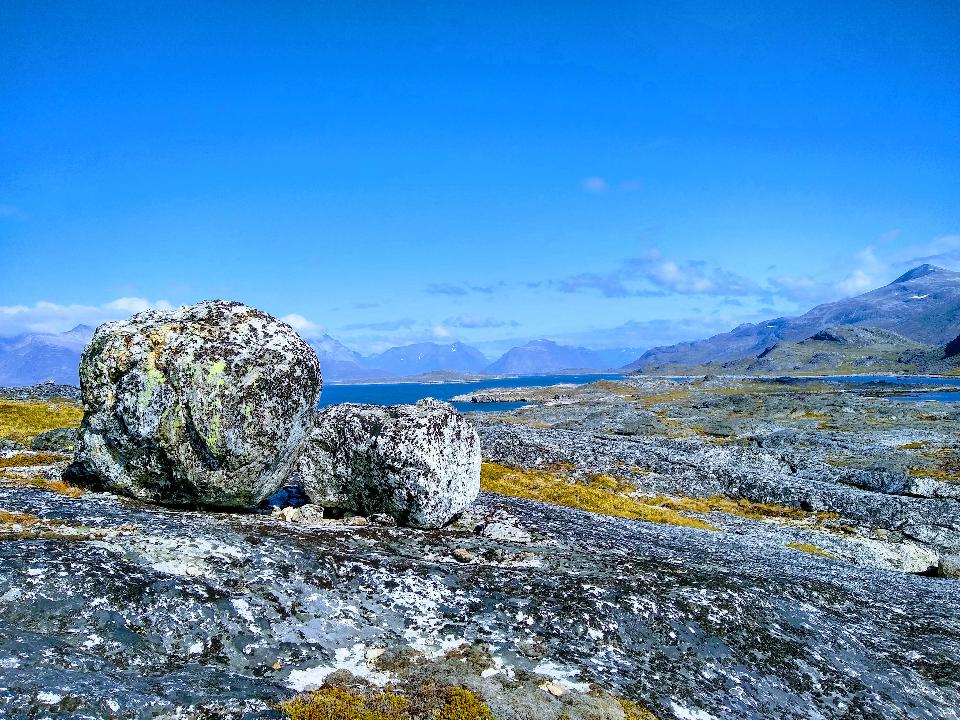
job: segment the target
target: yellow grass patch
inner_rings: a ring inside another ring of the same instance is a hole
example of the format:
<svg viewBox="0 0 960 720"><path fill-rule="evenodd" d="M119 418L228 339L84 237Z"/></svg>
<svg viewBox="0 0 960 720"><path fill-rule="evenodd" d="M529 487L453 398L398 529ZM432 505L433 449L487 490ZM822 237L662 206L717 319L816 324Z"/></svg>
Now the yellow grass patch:
<svg viewBox="0 0 960 720"><path fill-rule="evenodd" d="M691 395L690 391L683 389L674 390L646 395L636 395L635 400L640 403L647 405L657 405L671 403L679 403L689 399Z"/></svg>
<svg viewBox="0 0 960 720"><path fill-rule="evenodd" d="M833 555L815 545L808 543L792 542L787 544L787 547L810 554L827 558L835 559Z"/></svg>
<svg viewBox="0 0 960 720"><path fill-rule="evenodd" d="M624 712L625 720L659 720L651 711L639 704L622 698L617 697L615 698L620 705Z"/></svg>
<svg viewBox="0 0 960 720"><path fill-rule="evenodd" d="M411 720L425 715L419 710L426 710L435 720L495 720L489 707L470 690L458 687L448 688L429 687L417 700L417 705L434 705L429 708L411 708L412 703L404 695L394 692L385 692L364 696L339 687L324 687L282 703L278 707L288 720Z"/></svg>
<svg viewBox="0 0 960 720"><path fill-rule="evenodd" d="M5 458L0 458L0 468L14 468L31 467L48 465L68 459L70 457L58 453L36 452L38 453L21 453Z"/></svg>
<svg viewBox="0 0 960 720"><path fill-rule="evenodd" d="M559 505L617 517L710 530L718 529L702 520L689 517L673 510L649 503L647 498L632 498L621 493L633 491L632 485L610 476L592 476L588 485L538 470L521 470L489 462L482 465L481 474L481 487L486 491Z"/></svg>
<svg viewBox="0 0 960 720"><path fill-rule="evenodd" d="M743 499L735 500L720 496L701 498L659 496L645 499L647 503L680 511L704 514L712 512L720 512L735 516L753 520L783 520L798 521L813 518L820 522L840 517L836 513L820 512L810 512L777 504L757 503Z"/></svg>
<svg viewBox="0 0 960 720"><path fill-rule="evenodd" d="M34 436L51 429L63 427L78 427L82 419L82 410L77 406L67 401L35 402L0 400L0 438L7 439L22 443L28 443Z"/></svg>

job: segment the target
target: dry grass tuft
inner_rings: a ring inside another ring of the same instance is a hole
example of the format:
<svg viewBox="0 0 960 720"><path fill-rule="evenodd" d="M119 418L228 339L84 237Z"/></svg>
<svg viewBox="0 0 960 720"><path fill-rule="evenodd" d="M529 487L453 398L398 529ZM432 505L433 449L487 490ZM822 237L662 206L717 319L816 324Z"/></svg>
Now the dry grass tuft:
<svg viewBox="0 0 960 720"><path fill-rule="evenodd" d="M753 520L781 520L800 521L813 518L819 522L838 518L837 513L811 512L776 504L756 503L744 499L734 500L720 496L701 498L657 496L659 497L645 499L647 503L684 512L692 512L702 514L718 512Z"/></svg>
<svg viewBox="0 0 960 720"><path fill-rule="evenodd" d="M59 453L38 452L34 453L21 453L5 458L0 458L0 468L19 468L49 465L69 459L69 456Z"/></svg>
<svg viewBox="0 0 960 720"><path fill-rule="evenodd" d="M617 697L615 698L620 705L624 712L625 720L659 720L651 711L639 704L622 698Z"/></svg>
<svg viewBox="0 0 960 720"><path fill-rule="evenodd" d="M82 409L68 401L32 402L5 400L0 400L0 438L26 443L35 436L48 430L63 427L78 427L82 419Z"/></svg>
<svg viewBox="0 0 960 720"><path fill-rule="evenodd" d="M675 390L645 395L640 394L634 396L635 401L644 405L650 405L675 404L688 400L691 396L691 391L684 389Z"/></svg>
<svg viewBox="0 0 960 720"><path fill-rule="evenodd" d="M296 697L279 705L279 709L290 720L411 720L415 717L430 717L439 720L495 720L489 708L470 690L460 687L428 688L416 698L417 702L413 703L402 694L395 692L379 692L367 695L355 693L341 687L329 686Z"/></svg>
<svg viewBox="0 0 960 720"><path fill-rule="evenodd" d="M40 518L31 514L0 510L0 526L8 526L15 525L28 526L33 525L39 522Z"/></svg>
<svg viewBox="0 0 960 720"><path fill-rule="evenodd" d="M836 559L833 555L815 545L809 543L793 542L789 542L786 547L810 554L831 559Z"/></svg>

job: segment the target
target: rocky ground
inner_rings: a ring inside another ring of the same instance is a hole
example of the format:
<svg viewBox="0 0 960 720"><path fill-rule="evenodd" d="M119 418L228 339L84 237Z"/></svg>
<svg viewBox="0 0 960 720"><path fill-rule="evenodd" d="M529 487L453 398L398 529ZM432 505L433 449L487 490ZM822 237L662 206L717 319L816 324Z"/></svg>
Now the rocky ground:
<svg viewBox="0 0 960 720"><path fill-rule="evenodd" d="M79 493L59 483L68 455L11 447L3 451L0 504L0 717L280 718L276 705L302 690L326 683L362 694L381 686L419 694L427 684L470 690L499 718L645 718L643 706L659 718L955 718L960 716L960 621L957 570L960 523L953 460L960 448L960 412L943 403L902 403L886 396L903 388L718 379L689 382L637 379L494 394L491 399L525 398L538 404L502 416L474 415L484 451L486 487L604 510L604 515L486 492L452 527L429 531L396 527L383 517L323 519L309 509L221 513L164 509L101 493ZM300 504L290 489L278 504Z"/></svg>

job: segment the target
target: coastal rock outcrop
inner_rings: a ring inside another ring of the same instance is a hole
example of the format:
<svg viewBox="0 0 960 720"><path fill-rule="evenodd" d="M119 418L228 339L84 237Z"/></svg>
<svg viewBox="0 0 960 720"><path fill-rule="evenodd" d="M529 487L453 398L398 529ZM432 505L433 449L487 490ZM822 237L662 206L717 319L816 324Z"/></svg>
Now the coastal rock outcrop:
<svg viewBox="0 0 960 720"><path fill-rule="evenodd" d="M251 508L281 487L310 426L322 386L319 363L313 350L291 327L256 309L234 302L210 301L168 312L148 311L99 327L83 355L80 368L84 415L72 475L116 492L159 503Z"/></svg>
<svg viewBox="0 0 960 720"><path fill-rule="evenodd" d="M295 468L312 502L325 507L365 514L386 513L402 524L424 528L442 527L475 499L479 493L480 447L478 436L472 425L450 405L433 399L424 399L415 404L386 407L357 404L340 404L323 409L318 415Z"/></svg>

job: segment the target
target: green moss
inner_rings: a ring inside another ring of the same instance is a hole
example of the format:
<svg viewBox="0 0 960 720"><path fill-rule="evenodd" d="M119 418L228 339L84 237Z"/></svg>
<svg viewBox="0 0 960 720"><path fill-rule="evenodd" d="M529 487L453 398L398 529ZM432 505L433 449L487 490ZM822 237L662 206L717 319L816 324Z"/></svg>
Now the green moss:
<svg viewBox="0 0 960 720"><path fill-rule="evenodd" d="M925 442L910 442L899 446L899 450L917 450L922 449L927 446Z"/></svg>

